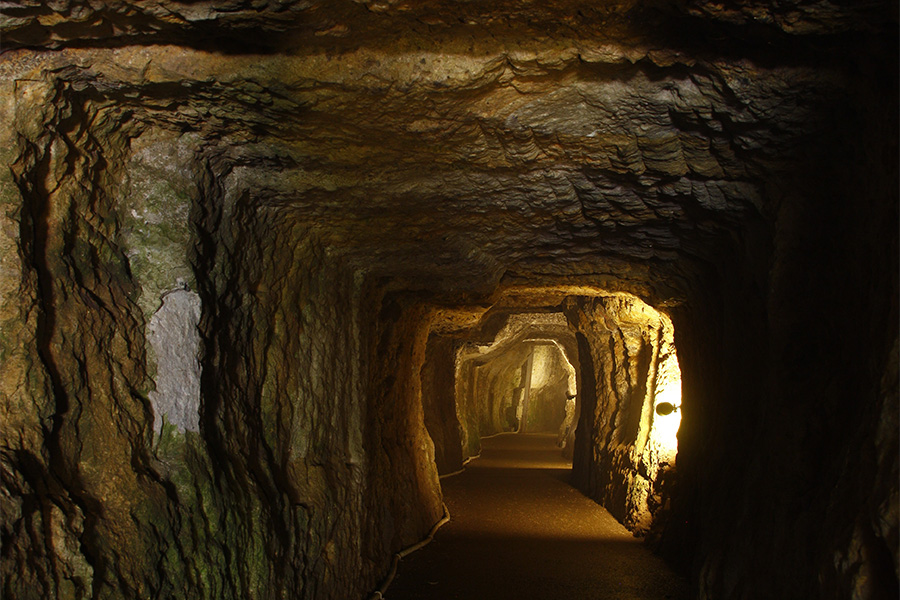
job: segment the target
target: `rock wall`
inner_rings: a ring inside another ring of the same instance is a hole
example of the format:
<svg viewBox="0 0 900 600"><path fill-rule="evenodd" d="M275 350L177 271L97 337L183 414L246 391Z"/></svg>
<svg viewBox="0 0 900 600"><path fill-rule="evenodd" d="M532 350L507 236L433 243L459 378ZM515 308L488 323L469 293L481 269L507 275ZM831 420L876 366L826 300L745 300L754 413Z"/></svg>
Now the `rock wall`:
<svg viewBox="0 0 900 600"><path fill-rule="evenodd" d="M456 472L463 467L463 444L461 440L461 429L457 406L456 391L456 359L457 341L451 338L430 335L426 352L426 360L421 371L422 401L425 421L428 432L434 444L435 462L440 475Z"/></svg>
<svg viewBox="0 0 900 600"><path fill-rule="evenodd" d="M184 511L197 519L210 514L211 529L215 534L195 555L210 576L224 579L203 594L276 596L290 593L311 598L344 596L359 593L359 580L344 569L349 564L373 585L377 576L364 540L370 523L361 519L370 489L364 422L369 409L362 391L368 383L357 368L370 343L360 330L363 310L360 285L351 272L328 260L312 232L282 219L277 211L260 210L241 202L240 183L217 177L204 192L205 218L199 225L198 272L204 273L199 292L206 308L201 328L205 338L203 436L197 443L210 457L208 492L189 480L180 495L203 498L215 507L196 506ZM203 547L218 549L221 554L205 553Z"/></svg>
<svg viewBox="0 0 900 600"><path fill-rule="evenodd" d="M565 367L565 360L560 350L554 344L533 344L532 349L534 356L533 371L529 401L529 414L526 422L528 432L558 433L565 418L565 406L570 384L568 372Z"/></svg>
<svg viewBox="0 0 900 600"><path fill-rule="evenodd" d="M274 597L287 593L312 598L354 597L375 588L394 552L421 539L443 513L430 441L425 430L418 385L429 321L420 303L393 297L329 254L310 227L297 224L277 210L260 209L242 202L246 193L240 178L213 180L199 231L198 271L211 274L200 294L210 307L201 326L208 343L204 364L206 441L215 466L212 473L218 484L211 496L230 513L219 517L223 533L237 535L245 554L228 572L237 572L239 579L221 584L228 593ZM235 545L226 537L223 547Z"/></svg>
<svg viewBox="0 0 900 600"><path fill-rule="evenodd" d="M477 365L472 361L461 361L457 358L455 399L459 416L461 443L463 460L480 455L481 451L479 419L479 408L477 390L478 382Z"/></svg>
<svg viewBox="0 0 900 600"><path fill-rule="evenodd" d="M275 210L247 205L244 183L226 156L204 157L197 139L129 121L126 110L50 80L19 85L12 97L31 94L43 114L13 112L29 105L6 103L4 113L15 127L6 147L13 167L4 184L7 213L4 290L3 594L15 598L260 597L347 598L374 588L394 551L418 541L441 515L440 493L415 387L423 359L427 319L420 314L399 318L379 309L377 287L365 287L358 272L329 257L313 231Z"/></svg>
<svg viewBox="0 0 900 600"><path fill-rule="evenodd" d="M897 430L892 406L896 406L896 309L889 308L897 294L889 290L897 279L895 243L880 222L896 223L896 208L890 208L896 193L883 188L878 163L893 151L883 135L868 128L891 119L876 109L863 115L846 106L834 110L852 120L854 132L834 128L797 174L808 185L803 192L785 199L774 231L758 224L747 228L734 252L724 254L708 273L705 295L672 312L683 377L684 413L679 440L677 508L663 537L665 551L677 560L688 547L698 548L692 565L701 597L741 597L891 598L898 593L898 527L896 495L884 482L898 477ZM822 164L854 164L854 168L821 172ZM855 91L862 95L874 92L865 85Z"/></svg>
<svg viewBox="0 0 900 600"><path fill-rule="evenodd" d="M369 430L367 449L373 461L368 473L370 480L370 502L361 515L373 515L364 539L381 551L374 556L390 557L398 550L420 541L443 515L441 496L433 444L425 426L420 375L426 359L426 347L433 313L430 306L414 294L404 293L384 295L378 315L376 332L367 362L370 375L369 400L370 409L364 426Z"/></svg>
<svg viewBox="0 0 900 600"><path fill-rule="evenodd" d="M146 376L143 322L125 254L117 241L119 234L116 176L127 158L127 141L139 131L122 110L79 93L77 86L49 78L27 81L4 80L4 150L10 169L3 172L4 207L3 376L2 480L4 596L22 598L71 597L106 597L119 592L135 596L152 594L163 586L163 575L149 569L145 557L160 557L165 553L160 538L175 539L170 522L153 523L155 516L169 508L167 492L149 470L152 416L147 396L152 388ZM24 95L35 104L18 102Z"/></svg>
<svg viewBox="0 0 900 600"><path fill-rule="evenodd" d="M658 403L673 400L680 406L680 381L675 354L672 325L668 318L637 299L624 296L595 297L568 300L566 312L578 340L582 374L581 411L573 458L573 482L605 507L628 528L639 535L647 534L663 501L657 484L662 472L674 469L675 452L656 424L678 417L657 415L654 409Z"/></svg>
<svg viewBox="0 0 900 600"><path fill-rule="evenodd" d="M441 511L434 449L425 427L430 399L428 337L437 333L488 345L504 325L477 322L481 315L558 311L565 300L579 332L579 389L586 390L574 452L577 472L639 531L648 525L635 511L642 497L654 515L648 539L692 576L697 598L896 598L898 584L897 317L898 298L897 3L707 2L627 2L593 6L562 0L537 4L416 2L22 2L1 6L0 107L0 528L3 595L18 598L258 597L343 598L362 596L385 575L390 555L425 532ZM623 322L605 299L627 293L671 316L683 378L677 477L658 471L659 494L643 485L649 461L621 450L634 423L647 424L651 366L666 354L646 327ZM457 398L479 398L493 387L495 400L517 385L457 356ZM478 452L478 434L499 429L496 419L481 428L477 406L466 399L459 407L463 457ZM450 335L439 326L443 309L466 313Z"/></svg>

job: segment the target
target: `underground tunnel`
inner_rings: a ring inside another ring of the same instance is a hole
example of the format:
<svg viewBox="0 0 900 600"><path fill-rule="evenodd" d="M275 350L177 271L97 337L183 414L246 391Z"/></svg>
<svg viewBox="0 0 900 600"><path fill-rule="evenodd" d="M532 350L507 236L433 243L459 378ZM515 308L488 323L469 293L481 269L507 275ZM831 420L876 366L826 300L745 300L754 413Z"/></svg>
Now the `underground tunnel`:
<svg viewBox="0 0 900 600"><path fill-rule="evenodd" d="M600 4L577 1L309 0L19 0L0 4L0 561L2 596L11 599L345 599L369 597L388 577L397 554L422 542L445 516L443 487L493 440L544 436L571 468L571 483L688 581L691 599L896 599L900 571L898 441L898 21L896 2L633 0Z"/></svg>
<svg viewBox="0 0 900 600"><path fill-rule="evenodd" d="M441 477L458 472L468 460L481 454L481 439L505 433L553 434L562 454L577 466L573 474L577 487L598 500L630 530L641 535L649 533L653 513L659 511L665 499L664 475L674 469L677 452L677 431L680 425L681 381L671 319L629 294L585 296L565 295L567 290L557 290L554 298L546 288L540 295L543 301L563 299L558 312L504 314L504 310L486 312L479 327L460 332L430 337L421 374L424 423L434 446L436 468ZM577 459L575 433L581 418L585 419ZM487 344L478 342L493 336Z"/></svg>

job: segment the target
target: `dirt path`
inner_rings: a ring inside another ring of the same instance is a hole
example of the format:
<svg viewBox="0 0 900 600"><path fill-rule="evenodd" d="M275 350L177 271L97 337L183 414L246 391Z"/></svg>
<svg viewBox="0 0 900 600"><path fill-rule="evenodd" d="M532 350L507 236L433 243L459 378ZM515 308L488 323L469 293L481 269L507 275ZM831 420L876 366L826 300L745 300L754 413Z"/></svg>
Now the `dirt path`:
<svg viewBox="0 0 900 600"><path fill-rule="evenodd" d="M688 597L687 584L619 524L607 511L567 484L571 465L561 458L554 435L523 435L509 434L483 440L483 455L469 464L465 472L441 481L452 520L439 531L431 544L402 560L396 578L385 595L386 600L527 600L531 599L602 600L682 600Z"/></svg>

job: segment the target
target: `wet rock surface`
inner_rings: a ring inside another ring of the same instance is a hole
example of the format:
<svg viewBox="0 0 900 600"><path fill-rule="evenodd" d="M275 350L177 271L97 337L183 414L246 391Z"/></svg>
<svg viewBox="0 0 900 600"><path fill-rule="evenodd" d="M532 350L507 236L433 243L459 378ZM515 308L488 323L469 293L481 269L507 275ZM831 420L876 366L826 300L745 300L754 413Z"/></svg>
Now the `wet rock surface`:
<svg viewBox="0 0 900 600"><path fill-rule="evenodd" d="M412 2L83 2L27 0L3 5L0 77L0 495L3 595L18 598L360 598L385 577L392 553L421 538L442 513L434 450L453 436L428 435L429 336L491 342L484 314L563 310L627 291L672 317L684 393L678 462L666 525L650 534L656 547L689 574L697 598L896 597L898 567L897 454L897 15L893 3L626 2L597 6L562 0L541 4ZM440 455L446 465L478 452L478 440L463 423L460 455Z"/></svg>

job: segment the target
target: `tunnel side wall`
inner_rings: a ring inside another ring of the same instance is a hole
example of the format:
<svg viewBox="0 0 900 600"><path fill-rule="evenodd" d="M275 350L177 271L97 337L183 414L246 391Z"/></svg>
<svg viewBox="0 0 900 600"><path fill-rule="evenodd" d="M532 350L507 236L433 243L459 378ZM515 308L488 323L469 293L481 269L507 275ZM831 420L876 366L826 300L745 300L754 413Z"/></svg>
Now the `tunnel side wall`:
<svg viewBox="0 0 900 600"><path fill-rule="evenodd" d="M702 598L895 598L898 593L898 506L897 285L898 269L896 111L896 78L889 80L858 58L847 95L834 100L829 128L809 144L772 224L747 222L735 236L735 247L726 250L688 305L672 312L683 377L683 420L679 437L678 480L673 493L673 511L659 548L691 573Z"/></svg>
<svg viewBox="0 0 900 600"><path fill-rule="evenodd" d="M637 534L644 534L650 529L654 516L663 504L657 484L661 472L675 466L662 461L650 438L654 418L661 418L652 413L661 352L673 352L671 327L664 324L659 314L636 299L613 297L568 299L566 313L579 341L580 368L582 372L581 410L573 459L573 480L576 486L600 503L624 525Z"/></svg>
<svg viewBox="0 0 900 600"><path fill-rule="evenodd" d="M430 336L426 351L426 359L421 372L422 398L426 427L434 443L435 459L438 471L442 475L457 471L462 468L463 459L463 443L461 439L461 426L457 411L456 388L457 384L455 363L457 342L451 338L436 336Z"/></svg>
<svg viewBox="0 0 900 600"><path fill-rule="evenodd" d="M0 508L3 548L0 564L4 597L29 598L111 597L117 591L136 597L167 588L164 575L149 565L165 564L166 543L175 544L177 526L168 491L149 471L152 416L142 312L134 302L136 292L126 257L116 242L119 225L116 212L117 171L126 163L128 140L139 132L118 109L83 98L71 86L48 79L17 84L4 78L1 123L5 169L0 170L3 210L2 369L3 373L0 471L3 487ZM19 101L24 95L43 107L40 115L31 114Z"/></svg>
<svg viewBox="0 0 900 600"><path fill-rule="evenodd" d="M479 415L478 399L479 371L473 360L460 360L458 353L456 359L456 376L455 395L460 426L460 432L463 460L478 456L481 451L481 447L478 421Z"/></svg>
<svg viewBox="0 0 900 600"><path fill-rule="evenodd" d="M417 296L401 294L382 294L375 322L375 331L368 349L368 409L365 423L369 486L366 509L360 515L370 515L363 539L373 548L371 555L386 558L402 549L421 541L443 514L442 498L435 461L434 446L426 428L420 375L426 360L426 349L431 317L431 311ZM370 298L380 296L376 291L367 291L364 296Z"/></svg>
<svg viewBox="0 0 900 600"><path fill-rule="evenodd" d="M538 364L538 352L542 358L543 365L538 366L546 371L546 378L540 382L533 379L529 403L529 415L527 427L527 432L558 433L565 418L565 407L569 381L569 376L563 365L565 360L561 352L555 345L535 346L536 359L534 364Z"/></svg>
<svg viewBox="0 0 900 600"><path fill-rule="evenodd" d="M313 233L270 208L251 208L245 186L226 158L203 159L198 140L131 120L127 109L50 76L24 84L3 79L3 153L14 169L2 171L4 283L2 298L3 406L2 449L2 581L4 597L30 598L343 598L364 596L386 574L392 553L422 538L441 514L440 494L416 384L424 357L427 316L407 309L386 317L371 299L380 296L351 270L328 256ZM402 385L394 385L387 374L397 368ZM39 116L15 108L43 107Z"/></svg>

